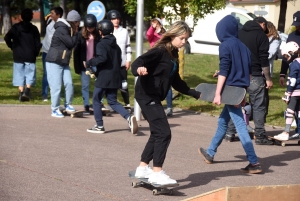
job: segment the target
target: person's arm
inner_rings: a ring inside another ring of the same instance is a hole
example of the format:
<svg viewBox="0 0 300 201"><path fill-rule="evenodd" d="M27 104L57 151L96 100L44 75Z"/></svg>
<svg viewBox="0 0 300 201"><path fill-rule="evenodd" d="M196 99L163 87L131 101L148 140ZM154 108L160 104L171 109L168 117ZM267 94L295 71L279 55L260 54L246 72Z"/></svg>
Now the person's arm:
<svg viewBox="0 0 300 201"><path fill-rule="evenodd" d="M219 74L218 79L216 90L214 99L213 103L217 105L220 105L221 103L221 92L225 83L226 79L226 77L221 75L220 76Z"/></svg>
<svg viewBox="0 0 300 201"><path fill-rule="evenodd" d="M280 40L276 39L274 39L270 44L269 50L269 54L268 59L271 59L275 57L277 53L278 49L280 45Z"/></svg>
<svg viewBox="0 0 300 201"><path fill-rule="evenodd" d="M96 52L96 57L93 58L87 61L86 62L86 66L87 68L93 66L97 66L107 61L107 53L106 49L102 43L100 41L97 45Z"/></svg>
<svg viewBox="0 0 300 201"><path fill-rule="evenodd" d="M132 51L130 43L130 37L127 30L126 31L126 37L127 39L126 44L126 48L125 46L126 50L126 63L125 65L127 71L130 67L131 62L132 58Z"/></svg>
<svg viewBox="0 0 300 201"><path fill-rule="evenodd" d="M13 43L12 38L13 40L13 35L14 25L7 33L4 38L5 41L7 46L12 50Z"/></svg>
<svg viewBox="0 0 300 201"><path fill-rule="evenodd" d="M266 79L266 88L269 89L273 86L272 78L271 78L269 62L268 58L269 52L269 41L267 37L263 32L261 36L260 45L258 51L258 53L262 70Z"/></svg>
<svg viewBox="0 0 300 201"><path fill-rule="evenodd" d="M285 57L283 57L281 63L280 76L279 80L280 86L284 87L285 85L285 79L289 66L289 65Z"/></svg>
<svg viewBox="0 0 300 201"><path fill-rule="evenodd" d="M154 37L155 27L154 29L152 25L151 25L148 30L146 34L147 38L149 43L151 43Z"/></svg>

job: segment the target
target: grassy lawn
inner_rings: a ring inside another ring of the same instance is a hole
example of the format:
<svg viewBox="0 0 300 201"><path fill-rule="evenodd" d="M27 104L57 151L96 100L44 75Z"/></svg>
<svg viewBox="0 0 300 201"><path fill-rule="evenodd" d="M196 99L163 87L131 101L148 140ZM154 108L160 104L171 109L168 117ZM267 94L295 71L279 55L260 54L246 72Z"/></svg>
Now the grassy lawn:
<svg viewBox="0 0 300 201"><path fill-rule="evenodd" d="M41 88L42 72L43 72L41 56L37 58L37 84L32 88L31 93L34 100L28 102L20 103L18 100L18 88L12 86L12 67L13 61L11 52L4 43L0 43L0 88L1 86L0 95L0 104L25 104L46 105L50 105L50 102L42 102L41 97ZM212 77L215 70L218 69L218 57L216 56L196 54L189 54L191 55L186 55L185 60L184 79L192 89L202 82L212 83L216 83L216 79ZM281 99L286 89L279 86L279 81L280 61L275 61L274 77L273 78L274 85L270 92L270 100L269 113L267 117L267 124L278 126L285 126L283 115L283 111L286 109L286 105ZM216 106L206 102L197 100L188 96L182 96L173 101L173 106L194 111L207 113L214 116L218 116L222 108L221 106ZM72 74L74 86L74 98L73 105L82 105L80 76L76 74L72 70ZM134 78L130 72L129 75L129 87L131 104L133 104L133 92ZM123 103L122 97L119 92L118 100ZM90 91L92 95L93 88L93 84L91 86ZM73 63L71 60L71 68L73 68ZM166 105L165 100L162 104ZM135 58L134 53L132 58Z"/></svg>

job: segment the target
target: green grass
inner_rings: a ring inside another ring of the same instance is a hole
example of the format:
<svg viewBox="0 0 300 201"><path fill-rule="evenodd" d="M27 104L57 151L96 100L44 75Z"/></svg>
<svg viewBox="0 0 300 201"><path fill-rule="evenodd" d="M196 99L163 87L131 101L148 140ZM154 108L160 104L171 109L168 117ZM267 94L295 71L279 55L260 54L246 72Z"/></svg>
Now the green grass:
<svg viewBox="0 0 300 201"><path fill-rule="evenodd" d="M200 83L204 82L211 83L216 83L216 79L211 76L218 67L219 62L217 56L195 54L185 55L185 60L184 79L192 89ZM20 104L18 100L18 88L12 86L12 64L13 66L12 52L8 49L4 43L0 43L0 89L0 104ZM286 89L279 86L279 81L280 61L275 61L275 65L273 81L274 86L270 91L270 100L269 113L267 117L267 124L277 126L284 126L285 122L283 116L283 112L286 108L286 104L281 99ZM184 95L173 101L173 106L180 108L194 111L207 113L214 116L218 116L220 114L222 107L213 105L213 104L197 100L191 97ZM36 86L33 87L31 91L34 100L22 103L21 104L50 105L50 102L42 102L41 97L42 64L41 57L37 57L37 81ZM73 105L82 105L81 89L80 76L74 73L73 66L73 62L71 61L72 74L74 86L74 96ZM132 105L133 103L133 92L134 78L130 72L128 76L130 99ZM118 99L122 104L123 100L119 92ZM93 84L91 84L90 91L92 95L93 88ZM165 100L162 104L166 105ZM135 58L134 53L132 58Z"/></svg>

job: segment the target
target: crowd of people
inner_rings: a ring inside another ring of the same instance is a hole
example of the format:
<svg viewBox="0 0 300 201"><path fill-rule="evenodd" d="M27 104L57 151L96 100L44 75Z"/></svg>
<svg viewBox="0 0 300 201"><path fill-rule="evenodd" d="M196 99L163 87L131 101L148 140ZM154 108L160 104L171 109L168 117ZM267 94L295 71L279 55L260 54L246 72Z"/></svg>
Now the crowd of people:
<svg viewBox="0 0 300 201"><path fill-rule="evenodd" d="M134 96L142 111L143 116L149 124L150 130L150 136L141 155L140 163L136 170L135 177L140 178L148 178L149 182L159 184L173 184L178 182L165 173L163 166L171 139L171 131L167 117L173 115L172 106L172 88L181 93L199 99L202 93L190 88L180 76L179 71L178 51L185 45L192 32L188 25L183 21L174 22L166 31L160 18L152 19L146 35L150 45L150 50L141 55L131 64L131 50L129 32L120 25L122 15L116 10L109 10L105 19L98 22L93 14L84 15L82 29L79 25L82 18L78 12L74 10L68 12L66 19L62 18L64 10L60 7L51 8L50 16L47 20L46 35L41 43L38 28L31 24L33 14L31 9L24 9L21 14L22 21L14 25L4 37L7 46L13 50L13 86L18 86L20 102L31 100L30 90L36 81L36 58L42 49L43 72L42 87L42 101L48 101L48 87L50 88L51 106L51 117L64 118L60 104L62 96L61 88L64 86L65 97L63 110L71 113L77 111L72 105L74 92L70 64L72 53L74 57L74 70L80 77L84 112L89 115L92 108L96 125L86 130L91 133L105 133L104 123L102 115L103 99L106 98L110 109L120 114L127 122L132 134L136 134L138 130L136 117L128 112L124 107L130 105L127 75L130 68L133 75L137 77ZM240 30L237 20L230 14L219 20L216 26L216 35L221 43L219 47L219 55L220 65L214 77L217 77L217 87L213 103L217 105L221 104L221 89L226 85L243 88L247 90L250 99L246 110L247 97L238 105L225 105L220 115L216 132L207 150L201 147L197 150L207 164L212 163L215 155L224 138L231 141L237 132L249 162L245 168L241 168L242 172L255 174L263 171L258 159L249 132L254 132L256 145L270 145L274 142L268 138L265 129L266 117L268 113L269 93L273 85L272 79L273 75L274 61L280 45L280 38L277 30L273 23L262 17L258 17L246 22ZM284 86L285 76L289 70L286 93L282 99L288 104L285 113L286 125L284 131L273 138L280 140L300 139L299 120L298 115L300 111L300 11L294 13L292 25L296 27L296 31L289 34L286 45L280 50L283 56L279 83ZM95 74L94 89L91 104L89 90L92 78L85 72L90 68ZM297 119L296 135L289 135L293 118ZM119 103L117 98L119 90L123 98L124 104ZM254 129L249 126L250 113L254 123ZM166 111L162 103L164 99L168 100ZM153 160L153 169L148 165Z"/></svg>

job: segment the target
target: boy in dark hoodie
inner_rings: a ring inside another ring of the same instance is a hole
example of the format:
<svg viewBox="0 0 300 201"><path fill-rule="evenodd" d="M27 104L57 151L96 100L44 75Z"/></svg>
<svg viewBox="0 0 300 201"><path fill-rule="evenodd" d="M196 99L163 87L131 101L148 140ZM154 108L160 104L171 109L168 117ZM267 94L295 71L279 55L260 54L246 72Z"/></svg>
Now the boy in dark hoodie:
<svg viewBox="0 0 300 201"><path fill-rule="evenodd" d="M30 23L33 17L33 13L31 9L27 8L21 11L21 15L22 21L13 25L12 27L5 36L4 39L7 45L13 52L13 58L14 62L13 67L13 86L19 86L19 101L30 101L30 88L35 84L36 78L36 58L39 54L41 46L40 35L37 27ZM26 85L26 89L24 91L24 84Z"/></svg>
<svg viewBox="0 0 300 201"><path fill-rule="evenodd" d="M250 84L251 68L251 54L249 50L238 38L238 24L236 19L232 15L228 15L219 21L216 27L216 33L218 38L221 43L219 47L220 70L218 76L217 87L213 103L217 105L221 105L221 91L225 84L226 85L244 88L246 89ZM229 120L232 119L238 131L240 140L246 153L249 165L241 169L242 172L249 173L258 173L262 172L261 166L258 162L251 139L248 133L247 127L243 117L241 106L245 101L245 100L239 105L234 106L232 105L225 105L218 121L218 127L215 135L212 140L210 145L207 150L200 148L198 150L200 154L204 157L205 162L209 164L213 162L214 155L216 154L218 146L222 143L223 137L225 136Z"/></svg>
<svg viewBox="0 0 300 201"><path fill-rule="evenodd" d="M112 109L120 114L123 118L127 120L132 134L136 134L138 129L137 121L135 116L131 115L117 100L117 92L121 84L121 76L120 72L121 60L121 50L117 44L115 36L113 35L114 27L110 20L103 20L98 23L99 32L102 38L96 47L96 57L91 59L86 62L86 67L96 66L97 68L96 74L97 78L94 89L93 96L93 103L94 117L97 124L93 127L87 130L87 132L94 133L106 133L103 125L102 110L101 111L102 105L101 101L105 94L107 99L108 103Z"/></svg>

